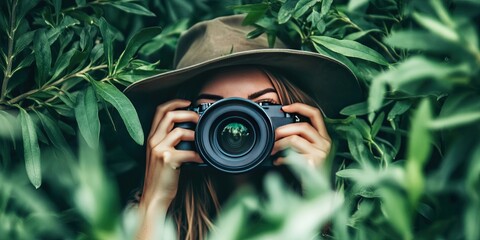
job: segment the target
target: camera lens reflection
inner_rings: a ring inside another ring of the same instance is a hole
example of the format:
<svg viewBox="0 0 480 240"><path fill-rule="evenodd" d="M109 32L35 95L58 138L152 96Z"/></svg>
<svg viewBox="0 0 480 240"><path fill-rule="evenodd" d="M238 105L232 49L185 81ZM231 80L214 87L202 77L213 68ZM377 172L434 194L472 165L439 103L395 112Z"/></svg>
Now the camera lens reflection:
<svg viewBox="0 0 480 240"><path fill-rule="evenodd" d="M218 135L219 145L222 150L229 155L235 156L247 154L253 146L254 142L254 133L251 128L250 124L246 124L239 121L233 121L225 124L223 125L225 126L218 128L222 130L217 133Z"/></svg>

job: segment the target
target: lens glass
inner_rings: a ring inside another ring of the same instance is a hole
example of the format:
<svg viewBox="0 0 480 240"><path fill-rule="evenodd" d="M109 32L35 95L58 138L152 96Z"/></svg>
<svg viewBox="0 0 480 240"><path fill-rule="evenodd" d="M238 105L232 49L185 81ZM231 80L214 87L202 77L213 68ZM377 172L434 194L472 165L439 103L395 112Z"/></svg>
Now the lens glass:
<svg viewBox="0 0 480 240"><path fill-rule="evenodd" d="M233 156L239 156L247 154L253 146L255 141L254 131L251 126L252 125L242 119L229 119L220 124L217 132L217 136L218 144L223 152L228 155Z"/></svg>

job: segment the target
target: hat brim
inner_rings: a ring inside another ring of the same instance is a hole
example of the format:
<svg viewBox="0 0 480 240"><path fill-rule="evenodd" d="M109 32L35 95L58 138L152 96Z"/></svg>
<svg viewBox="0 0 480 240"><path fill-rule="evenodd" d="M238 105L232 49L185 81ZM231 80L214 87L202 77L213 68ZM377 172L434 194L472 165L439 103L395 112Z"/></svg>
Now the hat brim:
<svg viewBox="0 0 480 240"><path fill-rule="evenodd" d="M155 75L132 84L124 90L125 94L129 97L137 108L151 104L157 105L174 98L179 86L188 81L195 81L195 76L211 70L229 66L248 65L253 65L264 66L274 69L285 76L291 82L308 94L315 100L322 109L325 115L331 118L338 116L341 109L347 106L364 100L364 95L361 87L357 79L350 69L343 64L335 60L320 54L311 52L289 49L261 49L238 52L212 59L201 63L186 67Z"/></svg>

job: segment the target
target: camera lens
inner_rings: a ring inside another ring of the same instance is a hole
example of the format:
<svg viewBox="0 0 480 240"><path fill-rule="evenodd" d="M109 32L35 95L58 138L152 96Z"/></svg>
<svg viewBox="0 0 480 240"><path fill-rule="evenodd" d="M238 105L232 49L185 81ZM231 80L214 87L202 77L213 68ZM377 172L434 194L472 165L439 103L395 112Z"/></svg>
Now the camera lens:
<svg viewBox="0 0 480 240"><path fill-rule="evenodd" d="M265 111L257 104L249 100L238 98L226 98L216 102L202 113L195 130L195 146L202 159L208 164L224 172L236 173L240 173L248 171L259 165L270 156L274 143L274 129L270 119Z"/></svg>
<svg viewBox="0 0 480 240"><path fill-rule="evenodd" d="M225 120L219 124L219 126L217 129L217 139L220 149L227 155L232 157L236 157L241 156L246 154L250 151L254 144L255 140L255 133L252 125L243 119L230 118Z"/></svg>

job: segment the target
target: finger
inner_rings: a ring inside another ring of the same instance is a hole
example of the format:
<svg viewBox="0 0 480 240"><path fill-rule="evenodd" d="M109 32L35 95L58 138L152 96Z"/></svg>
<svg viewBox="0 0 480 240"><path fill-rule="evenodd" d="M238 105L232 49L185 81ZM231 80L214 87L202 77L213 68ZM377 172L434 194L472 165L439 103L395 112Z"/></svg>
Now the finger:
<svg viewBox="0 0 480 240"><path fill-rule="evenodd" d="M203 163L203 161L200 157L195 151L177 150L172 150L170 151L164 151L162 154L161 159L163 160L164 166L167 166L173 169L178 170L181 166L184 163L188 162Z"/></svg>
<svg viewBox="0 0 480 240"><path fill-rule="evenodd" d="M282 110L288 113L297 113L310 119L312 125L320 134L323 137L330 140L330 138L326 129L321 112L318 108L310 106L306 104L300 103L292 103L294 104L287 105L282 107Z"/></svg>
<svg viewBox="0 0 480 240"><path fill-rule="evenodd" d="M180 128L176 128L166 135L166 137L158 144L166 147L170 147L172 148L182 141L194 141L195 132L192 130Z"/></svg>
<svg viewBox="0 0 480 240"><path fill-rule="evenodd" d="M272 155L282 150L291 149L299 153L307 153L314 152L318 151L310 142L303 138L297 135L292 135L287 137L286 137L276 141L273 148L272 153Z"/></svg>
<svg viewBox="0 0 480 240"><path fill-rule="evenodd" d="M280 127L275 130L275 140L276 140L293 135L298 135L306 139L312 143L319 144L321 141L321 137L316 129L310 124L305 122L300 122L302 123L294 123L285 125Z"/></svg>
<svg viewBox="0 0 480 240"><path fill-rule="evenodd" d="M158 127L154 134L150 137L149 142L151 147L157 146L159 142L163 140L163 139L173 128L175 123L186 122L190 122L197 123L199 117L197 113L192 111L182 110L178 110L174 111L171 111L165 114Z"/></svg>
<svg viewBox="0 0 480 240"><path fill-rule="evenodd" d="M150 130L149 137L156 131L157 127L160 122L164 117L164 115L168 112L179 108L183 108L188 107L191 103L192 102L187 100L181 99L174 99L162 104L158 106L157 106L153 121L152 122Z"/></svg>

